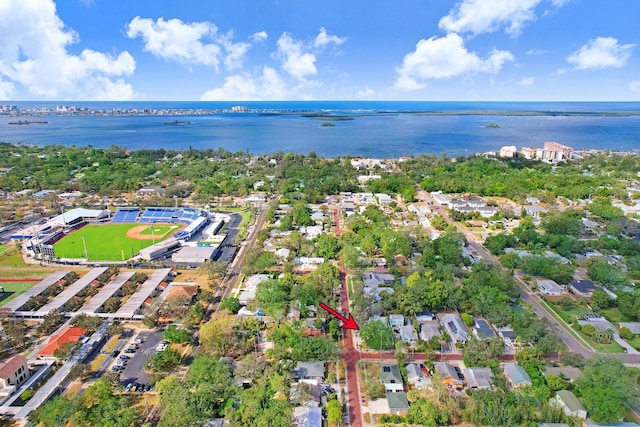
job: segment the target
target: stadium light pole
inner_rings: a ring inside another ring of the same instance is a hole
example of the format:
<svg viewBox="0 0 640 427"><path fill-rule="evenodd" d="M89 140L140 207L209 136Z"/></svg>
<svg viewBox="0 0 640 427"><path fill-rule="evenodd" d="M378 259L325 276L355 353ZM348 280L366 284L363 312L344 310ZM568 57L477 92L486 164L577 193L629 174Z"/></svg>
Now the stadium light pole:
<svg viewBox="0 0 640 427"><path fill-rule="evenodd" d="M85 254L85 256L88 262L89 259L88 258L88 253L86 243L86 236L82 236L83 243Z"/></svg>
<svg viewBox="0 0 640 427"><path fill-rule="evenodd" d="M152 224L150 227L150 229L152 236L152 242L154 246L155 244L155 238L153 226Z"/></svg>

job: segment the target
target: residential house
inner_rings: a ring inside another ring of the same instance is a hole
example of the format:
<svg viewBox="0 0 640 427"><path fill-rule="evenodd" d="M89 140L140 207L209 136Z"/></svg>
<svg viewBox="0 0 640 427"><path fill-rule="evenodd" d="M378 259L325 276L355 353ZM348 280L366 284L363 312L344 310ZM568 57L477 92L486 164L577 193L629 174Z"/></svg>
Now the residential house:
<svg viewBox="0 0 640 427"><path fill-rule="evenodd" d="M475 319L475 325L473 331L474 335L479 339L490 339L496 336L495 332L494 332L489 323L489 322L483 319Z"/></svg>
<svg viewBox="0 0 640 427"><path fill-rule="evenodd" d="M314 226L303 226L299 227L299 230L300 234L304 235L308 240L312 240L318 237L322 234L323 234L323 227L320 225L316 225Z"/></svg>
<svg viewBox="0 0 640 427"><path fill-rule="evenodd" d="M450 195L444 194L440 191L441 192L432 192L430 193L433 198L438 205L443 206L449 206L449 204L452 200L452 198Z"/></svg>
<svg viewBox="0 0 640 427"><path fill-rule="evenodd" d="M441 376L442 383L446 385L449 389L462 389L464 386L464 378L459 368L453 366L448 363L444 362L436 362L435 365L435 372Z"/></svg>
<svg viewBox="0 0 640 427"><path fill-rule="evenodd" d="M420 333L419 335L422 340L427 341L434 337L440 337L441 333L436 320L431 322L422 322L420 326Z"/></svg>
<svg viewBox="0 0 640 427"><path fill-rule="evenodd" d="M376 193L375 195L378 200L378 203L381 205L387 205L394 201L393 200L392 197L387 194L381 193Z"/></svg>
<svg viewBox="0 0 640 427"><path fill-rule="evenodd" d="M291 384L290 391L289 400L295 404L302 406L314 406L316 407L321 406L321 389L319 385L310 384L305 382L299 382Z"/></svg>
<svg viewBox="0 0 640 427"><path fill-rule="evenodd" d="M571 383L585 375L582 372L579 368L568 366L564 367L545 367L543 372L546 377L553 375L554 376L567 380Z"/></svg>
<svg viewBox="0 0 640 427"><path fill-rule="evenodd" d="M471 367L463 369L464 376L466 380L469 387L473 389L489 389L492 385L492 371L488 368Z"/></svg>
<svg viewBox="0 0 640 427"><path fill-rule="evenodd" d="M565 390L558 390L554 398L550 399L550 403L555 406L562 408L564 412L567 416L576 417L583 420L587 418L587 412L586 410L580 401L571 391Z"/></svg>
<svg viewBox="0 0 640 427"><path fill-rule="evenodd" d="M541 214L547 213L548 211L549 210L541 206L535 205L525 205L523 208L526 214L534 218L540 218Z"/></svg>
<svg viewBox="0 0 640 427"><path fill-rule="evenodd" d="M425 389L431 386L431 379L424 374L421 369L416 363L410 363L406 365L407 376L407 380L409 383L414 385L416 389L420 390Z"/></svg>
<svg viewBox="0 0 640 427"><path fill-rule="evenodd" d="M270 276L266 274L256 274L249 277L245 283L244 288L241 288L238 295L238 299L241 305L245 305L250 301L254 299L257 290L257 286L262 283L268 280Z"/></svg>
<svg viewBox="0 0 640 427"><path fill-rule="evenodd" d="M30 377L31 374L27 364L27 359L21 355L15 355L0 363L0 398L5 397L11 394Z"/></svg>
<svg viewBox="0 0 640 427"><path fill-rule="evenodd" d="M454 343L466 343L469 338L469 334L468 330L466 326L458 314L445 314L442 322L448 335Z"/></svg>
<svg viewBox="0 0 640 427"><path fill-rule="evenodd" d="M572 293L578 296L587 298L592 296L597 287L594 283L588 280L574 280L569 284L569 288Z"/></svg>
<svg viewBox="0 0 640 427"><path fill-rule="evenodd" d="M376 273L368 272L363 274L364 287L367 288L377 287L381 285L389 285L395 283L395 276L391 274L385 273Z"/></svg>
<svg viewBox="0 0 640 427"><path fill-rule="evenodd" d="M399 370L398 366L394 364L383 364L381 368L379 375L379 379L384 385L387 393L392 392L404 392L403 380Z"/></svg>
<svg viewBox="0 0 640 427"><path fill-rule="evenodd" d="M166 301L170 301L179 298L183 298L190 303L194 298L198 292L200 286L196 285L180 285L174 283L172 287L169 290L165 298Z"/></svg>
<svg viewBox="0 0 640 427"><path fill-rule="evenodd" d="M322 427L322 413L321 408L317 407L305 406L294 407L293 414L293 421L292 425L295 427Z"/></svg>
<svg viewBox="0 0 640 427"><path fill-rule="evenodd" d="M45 359L54 359L54 353L63 343L70 342L76 343L84 336L88 329L75 326L68 326L59 333L51 336L47 344L40 349L37 354L37 357Z"/></svg>
<svg viewBox="0 0 640 427"><path fill-rule="evenodd" d="M601 423L589 422L583 423L583 427L640 427L640 425L634 422L626 421L624 422L619 422Z"/></svg>
<svg viewBox="0 0 640 427"><path fill-rule="evenodd" d="M324 362L298 362L295 369L293 371L294 378L300 380L300 382L306 382L310 384L318 384L324 380L325 366Z"/></svg>
<svg viewBox="0 0 640 427"><path fill-rule="evenodd" d="M498 330L498 334L502 337L504 342L506 346L513 346L516 341L516 335L512 328L505 327Z"/></svg>
<svg viewBox="0 0 640 427"><path fill-rule="evenodd" d="M246 205L259 204L265 203L267 199L267 197L265 193L253 193L246 197L244 201Z"/></svg>
<svg viewBox="0 0 640 427"><path fill-rule="evenodd" d="M389 407L389 411L393 414L399 415L406 414L409 408L409 404L405 392L387 392L387 399Z"/></svg>
<svg viewBox="0 0 640 427"><path fill-rule="evenodd" d="M399 327L399 330L401 341L408 344L412 347L418 342L418 334L412 324L404 326Z"/></svg>
<svg viewBox="0 0 640 427"><path fill-rule="evenodd" d="M508 363L503 366L505 376L510 387L515 388L521 388L532 385L531 378L523 367L516 363Z"/></svg>
<svg viewBox="0 0 640 427"><path fill-rule="evenodd" d="M417 321L421 323L426 322L430 322L435 320L435 316L433 312L432 311L427 309L424 309L420 312L416 312L415 315Z"/></svg>
<svg viewBox="0 0 640 427"><path fill-rule="evenodd" d="M565 287L558 284L552 280L537 280L537 285L541 293L545 295L552 296L558 296L566 293Z"/></svg>
<svg viewBox="0 0 640 427"><path fill-rule="evenodd" d="M405 322L405 319L403 315L399 314L392 314L390 315L389 316L389 323L392 328L394 327L398 327L404 326Z"/></svg>

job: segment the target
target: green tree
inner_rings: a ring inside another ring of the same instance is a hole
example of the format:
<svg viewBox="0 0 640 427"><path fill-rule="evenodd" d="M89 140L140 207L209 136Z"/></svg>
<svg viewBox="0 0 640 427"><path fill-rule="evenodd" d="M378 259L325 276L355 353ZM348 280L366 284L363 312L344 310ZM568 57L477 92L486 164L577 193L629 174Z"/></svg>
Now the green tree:
<svg viewBox="0 0 640 427"><path fill-rule="evenodd" d="M604 356L594 356L587 364L583 370L584 376L575 382L576 389L582 397L585 407L595 422L614 422L625 416L627 407L638 394L633 378L621 361Z"/></svg>
<svg viewBox="0 0 640 427"><path fill-rule="evenodd" d="M190 341L192 336L190 332L185 329L178 328L174 325L169 325L163 333L163 338L168 341L172 343L182 344Z"/></svg>
<svg viewBox="0 0 640 427"><path fill-rule="evenodd" d="M327 402L327 420L329 424L336 425L342 421L343 412L342 411L342 404L338 400L334 399Z"/></svg>
<svg viewBox="0 0 640 427"><path fill-rule="evenodd" d="M592 296L590 297L590 301L592 306L596 311L601 309L608 308L613 302L611 298L602 288L599 288L594 291Z"/></svg>
<svg viewBox="0 0 640 427"><path fill-rule="evenodd" d="M391 328L380 321L369 321L360 328L360 335L368 348L377 350L390 349L394 347L393 334Z"/></svg>
<svg viewBox="0 0 640 427"><path fill-rule="evenodd" d="M229 297L222 301L222 302L219 307L219 310L227 310L232 314L237 314L238 312L241 308L242 307L237 297Z"/></svg>

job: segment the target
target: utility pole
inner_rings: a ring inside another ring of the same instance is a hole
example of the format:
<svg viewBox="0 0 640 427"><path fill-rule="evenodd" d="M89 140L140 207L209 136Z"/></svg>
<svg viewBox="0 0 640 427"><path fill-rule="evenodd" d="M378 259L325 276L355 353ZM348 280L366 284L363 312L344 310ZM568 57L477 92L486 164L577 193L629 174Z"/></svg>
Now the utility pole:
<svg viewBox="0 0 640 427"><path fill-rule="evenodd" d="M89 261L88 253L86 243L86 236L82 236L83 243L85 254L85 258L86 256L87 261Z"/></svg>

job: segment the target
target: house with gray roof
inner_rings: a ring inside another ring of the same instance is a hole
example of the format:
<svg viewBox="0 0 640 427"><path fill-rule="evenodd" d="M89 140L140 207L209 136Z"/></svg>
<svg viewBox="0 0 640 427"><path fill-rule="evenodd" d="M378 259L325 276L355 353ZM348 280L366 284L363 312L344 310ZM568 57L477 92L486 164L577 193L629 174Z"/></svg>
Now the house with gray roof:
<svg viewBox="0 0 640 427"><path fill-rule="evenodd" d="M509 384L513 388L520 388L533 385L532 384L531 378L523 367L516 363L509 363L505 364L503 368L505 376Z"/></svg>
<svg viewBox="0 0 640 427"><path fill-rule="evenodd" d="M300 380L304 380L311 383L316 384L324 380L325 366L324 362L298 362L295 369L293 371L294 378Z"/></svg>
<svg viewBox="0 0 640 427"><path fill-rule="evenodd" d="M564 412L567 416L576 417L583 420L587 418L587 412L586 410L580 401L571 391L565 390L558 390L554 398L550 399L550 404L562 408Z"/></svg>
<svg viewBox="0 0 640 427"><path fill-rule="evenodd" d="M473 327L473 332L476 337L481 340L484 339L490 339L495 337L496 335L489 323L489 322L483 319L476 319L474 329Z"/></svg>
<svg viewBox="0 0 640 427"><path fill-rule="evenodd" d="M579 368L568 366L563 367L544 367L543 374L547 377L552 375L569 381L571 383L580 378L584 376L583 372Z"/></svg>
<svg viewBox="0 0 640 427"><path fill-rule="evenodd" d="M387 392L387 399L389 406L390 413L399 415L407 413L409 405L405 392Z"/></svg>
<svg viewBox="0 0 640 427"><path fill-rule="evenodd" d="M434 322L425 322L421 323L420 328L420 333L419 335L422 340L427 341L434 337L441 337L441 332L438 326L438 322L432 321Z"/></svg>
<svg viewBox="0 0 640 427"><path fill-rule="evenodd" d="M456 343L466 343L469 338L469 332L466 326L458 314L446 314L443 318L442 322L445 329L450 338Z"/></svg>
<svg viewBox="0 0 640 427"><path fill-rule="evenodd" d="M463 373L468 385L472 389L489 389L492 385L492 378L493 374L491 369L487 368L472 367L463 369Z"/></svg>
<svg viewBox="0 0 640 427"><path fill-rule="evenodd" d="M398 366L394 364L386 364L381 366L381 369L379 375L379 379L385 386L385 390L388 392L404 392L403 380Z"/></svg>

